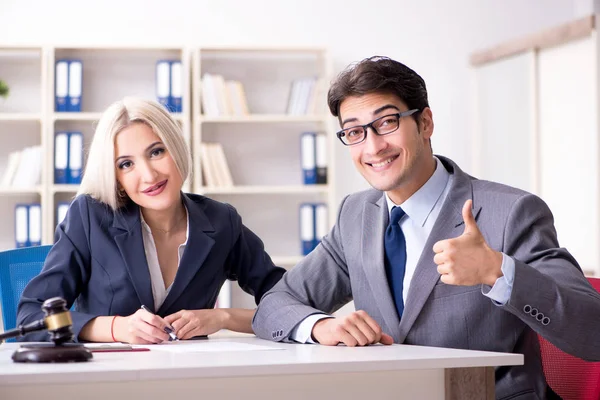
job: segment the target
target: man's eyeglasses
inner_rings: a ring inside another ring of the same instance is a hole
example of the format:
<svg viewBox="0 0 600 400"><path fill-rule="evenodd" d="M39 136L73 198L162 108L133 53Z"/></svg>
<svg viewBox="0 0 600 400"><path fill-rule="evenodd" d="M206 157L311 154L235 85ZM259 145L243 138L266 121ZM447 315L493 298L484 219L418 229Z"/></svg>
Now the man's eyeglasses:
<svg viewBox="0 0 600 400"><path fill-rule="evenodd" d="M386 115L376 119L368 124L364 125L360 125L344 129L337 132L336 135L344 145L349 146L358 144L362 142L366 139L367 131L370 126L375 134L380 136L389 134L395 131L399 128L400 119L405 116L409 116L419 111L417 108L402 112Z"/></svg>

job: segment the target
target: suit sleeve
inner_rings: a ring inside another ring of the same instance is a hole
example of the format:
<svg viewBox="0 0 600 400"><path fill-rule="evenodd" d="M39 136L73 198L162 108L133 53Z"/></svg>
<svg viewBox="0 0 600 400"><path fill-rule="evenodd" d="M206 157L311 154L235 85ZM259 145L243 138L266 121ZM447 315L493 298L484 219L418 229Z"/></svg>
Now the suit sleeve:
<svg viewBox="0 0 600 400"><path fill-rule="evenodd" d="M310 315L324 312L331 313L337 310L352 299L350 279L343 249L343 241L341 237L341 221L347 196L340 206L337 223L329 234L324 237L319 245L295 267L287 273L277 285L264 296L253 319L253 328L257 336L264 339L280 341L291 341L290 335L294 327Z"/></svg>
<svg viewBox="0 0 600 400"><path fill-rule="evenodd" d="M241 218L237 212L232 206L228 205L232 229L232 236L233 248L226 262L228 279L238 281L239 285L245 292L254 296L257 305L260 301L261 297L277 283L285 273L285 269L274 265L269 255L265 252L263 243L260 238L243 224Z"/></svg>
<svg viewBox="0 0 600 400"><path fill-rule="evenodd" d="M79 196L71 205L64 221L57 227L55 235L55 242L46 259L41 273L30 281L23 291L18 307L17 324L26 324L45 317L40 307L44 301L53 297L62 297L67 303L67 309L71 307L79 295L84 289L89 277L91 260L90 247L88 242L89 234L89 211L86 196ZM89 314L71 310L74 338L77 340L79 334L84 325L97 316ZM19 340L25 341L48 341L48 334L44 331L29 334Z"/></svg>
<svg viewBox="0 0 600 400"><path fill-rule="evenodd" d="M515 260L515 273L512 291L508 303L502 307L519 318L536 332L562 350L583 359L594 361L600 360L600 294L590 285L573 256L565 249L559 246L551 212L545 203L535 195L525 195L518 199L513 206L505 227L504 240L504 252Z"/></svg>

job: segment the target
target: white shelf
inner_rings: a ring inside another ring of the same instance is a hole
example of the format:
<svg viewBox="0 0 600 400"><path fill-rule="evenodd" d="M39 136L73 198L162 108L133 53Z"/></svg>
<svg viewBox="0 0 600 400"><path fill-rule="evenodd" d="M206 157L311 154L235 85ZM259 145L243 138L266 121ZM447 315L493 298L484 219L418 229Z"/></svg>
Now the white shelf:
<svg viewBox="0 0 600 400"><path fill-rule="evenodd" d="M53 119L56 121L97 121L101 118L102 114L101 112L55 112L53 115ZM171 115L175 120L182 121L186 117L181 113L175 113Z"/></svg>
<svg viewBox="0 0 600 400"><path fill-rule="evenodd" d="M328 117L319 115L297 115L275 114L252 114L254 115L242 116L220 116L216 117L202 116L198 116L198 121L204 123L304 123L308 122L321 123L325 123L328 119Z"/></svg>
<svg viewBox="0 0 600 400"><path fill-rule="evenodd" d="M101 116L101 112L55 112L53 115L53 120L58 121L62 120L65 121L95 121L99 120Z"/></svg>
<svg viewBox="0 0 600 400"><path fill-rule="evenodd" d="M79 185L77 184L54 184L56 185L52 185L52 189L51 189L53 193L75 193L79 190Z"/></svg>
<svg viewBox="0 0 600 400"><path fill-rule="evenodd" d="M0 187L0 195L12 195L33 194L41 194L41 189L40 185L35 187L29 188L7 187Z"/></svg>
<svg viewBox="0 0 600 400"><path fill-rule="evenodd" d="M0 113L0 121L32 121L41 122L41 114L37 113Z"/></svg>
<svg viewBox="0 0 600 400"><path fill-rule="evenodd" d="M225 47L203 47L200 49L203 56L212 55L216 55L220 57L226 57L230 52L232 57L247 53L253 54L266 53L276 53L277 57L281 57L287 53L292 54L296 53L303 54L316 54L320 55L325 53L326 49L318 47L232 47Z"/></svg>
<svg viewBox="0 0 600 400"><path fill-rule="evenodd" d="M267 186L249 185L247 186L219 187L202 187L198 189L198 192L205 194L283 194L322 193L324 194L329 192L329 185L299 185L277 186Z"/></svg>

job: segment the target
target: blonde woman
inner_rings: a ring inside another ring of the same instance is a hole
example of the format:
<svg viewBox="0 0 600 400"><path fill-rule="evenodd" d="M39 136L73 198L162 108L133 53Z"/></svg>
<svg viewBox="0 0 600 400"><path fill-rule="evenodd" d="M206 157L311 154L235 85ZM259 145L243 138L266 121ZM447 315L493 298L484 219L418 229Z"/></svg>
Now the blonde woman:
<svg viewBox="0 0 600 400"><path fill-rule="evenodd" d="M56 244L51 249L41 273L26 286L19 304L18 324L28 323L42 317L40 306L44 300L56 296L64 297L70 307L77 300L76 311L72 312L74 336L79 340L103 342L112 341L147 344L168 341L170 329L182 340L224 329L250 333L254 309L213 309L218 293L226 279L237 280L242 289L259 300L283 275L284 270L273 265L260 239L242 224L241 218L233 207L202 196L182 193L181 189L190 172L191 156L178 125L164 108L155 102L134 98L126 98L111 105L101 117L92 142L81 187L64 220L56 229ZM25 340L46 340L46 333L26 335Z"/></svg>

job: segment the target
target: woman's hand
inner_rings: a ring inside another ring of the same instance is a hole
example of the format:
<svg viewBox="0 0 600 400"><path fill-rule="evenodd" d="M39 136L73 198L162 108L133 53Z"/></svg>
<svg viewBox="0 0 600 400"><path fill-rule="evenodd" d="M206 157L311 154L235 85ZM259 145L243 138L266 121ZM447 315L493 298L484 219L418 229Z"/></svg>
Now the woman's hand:
<svg viewBox="0 0 600 400"><path fill-rule="evenodd" d="M117 341L135 344L154 344L169 341L169 336L164 329L170 325L164 319L145 310L140 309L131 315L126 317L116 317L114 322L113 333L114 337Z"/></svg>
<svg viewBox="0 0 600 400"><path fill-rule="evenodd" d="M179 339L189 339L195 336L206 335L212 334L226 327L226 322L228 315L225 309L203 309L199 310L183 310L165 317L164 321L172 326Z"/></svg>

